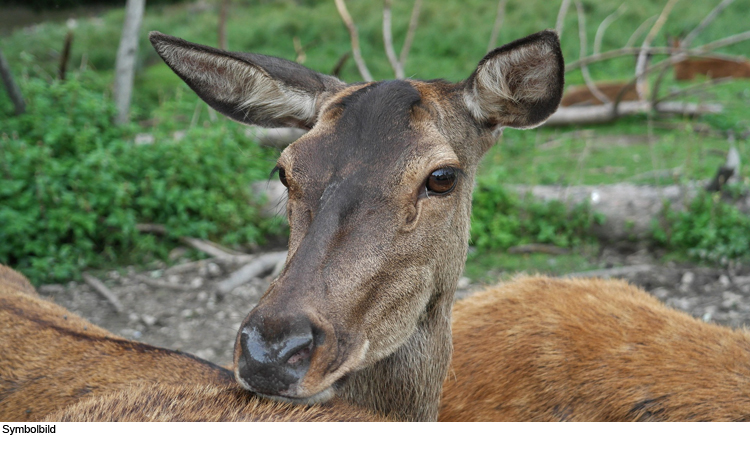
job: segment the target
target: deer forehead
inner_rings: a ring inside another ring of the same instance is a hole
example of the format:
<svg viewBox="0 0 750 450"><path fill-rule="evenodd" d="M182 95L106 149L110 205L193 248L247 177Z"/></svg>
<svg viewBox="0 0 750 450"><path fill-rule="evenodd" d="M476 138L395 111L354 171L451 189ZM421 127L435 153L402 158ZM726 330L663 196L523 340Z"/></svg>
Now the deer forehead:
<svg viewBox="0 0 750 450"><path fill-rule="evenodd" d="M402 80L352 85L323 101L319 121L310 132L283 151L278 163L299 183L317 183L354 177L364 184L373 183L379 186L416 188L412 184L422 179L439 167L452 166L461 168L461 161L438 126L444 105L435 104L423 83Z"/></svg>

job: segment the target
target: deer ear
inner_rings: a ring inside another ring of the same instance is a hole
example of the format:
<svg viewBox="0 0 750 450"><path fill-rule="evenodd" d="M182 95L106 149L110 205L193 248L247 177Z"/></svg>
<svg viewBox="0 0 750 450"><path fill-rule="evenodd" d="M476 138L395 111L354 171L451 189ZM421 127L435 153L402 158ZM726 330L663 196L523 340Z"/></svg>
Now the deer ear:
<svg viewBox="0 0 750 450"><path fill-rule="evenodd" d="M278 58L255 54L230 52L192 43L154 31L149 34L151 43L170 68L178 75L207 103L214 109L236 121L268 127L295 127L309 129L315 124L321 97L344 87L344 83L336 78L318 73L293 62Z"/></svg>
<svg viewBox="0 0 750 450"><path fill-rule="evenodd" d="M474 119L494 130L504 127L521 128L529 128L540 125L556 110L561 100L564 82L564 63L558 37L554 31L547 30L523 38L495 49L484 57L472 75L465 81L464 100Z"/></svg>

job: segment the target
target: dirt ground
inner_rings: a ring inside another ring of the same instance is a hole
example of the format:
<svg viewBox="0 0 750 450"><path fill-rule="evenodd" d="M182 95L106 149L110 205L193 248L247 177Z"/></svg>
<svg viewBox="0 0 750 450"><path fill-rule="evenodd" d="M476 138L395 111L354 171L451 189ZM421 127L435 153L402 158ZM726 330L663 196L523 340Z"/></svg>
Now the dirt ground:
<svg viewBox="0 0 750 450"><path fill-rule="evenodd" d="M213 258L144 272L136 272L132 267L110 272L101 280L117 295L125 310L118 314L102 295L83 282L71 282L65 285L38 285L40 293L98 325L124 337L163 347L185 351L221 365L231 364L235 336L241 322L269 286L273 273L268 273L236 288L224 296L217 295L215 286L243 265ZM627 253L604 249L599 260L600 267L615 267L601 273L626 279L642 287L669 305L687 312L700 319L735 327L750 325L750 267L714 268L683 264L659 263L646 251ZM464 278L460 282L456 298L462 298L483 286Z"/></svg>

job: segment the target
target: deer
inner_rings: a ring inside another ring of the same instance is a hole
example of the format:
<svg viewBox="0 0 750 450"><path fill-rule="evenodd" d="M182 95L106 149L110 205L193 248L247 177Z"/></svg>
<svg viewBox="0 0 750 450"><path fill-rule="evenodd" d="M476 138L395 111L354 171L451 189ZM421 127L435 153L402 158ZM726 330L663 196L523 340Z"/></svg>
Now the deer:
<svg viewBox="0 0 750 450"><path fill-rule="evenodd" d="M397 80L348 84L281 58L256 54L223 51L156 32L149 33L151 43L167 65L212 108L238 122L266 127L296 127L309 131L281 152L274 171L288 190L287 214L290 226L289 249L285 267L241 324L235 345L233 378L246 391L275 405L303 407L337 402L393 421L436 421L441 392L451 359L451 309L458 279L463 270L468 246L471 197L477 165L505 127L525 129L540 125L558 108L564 83L564 63L557 35L548 29L491 50L466 80L455 83L442 80ZM139 396L122 394L120 381L100 377L101 365L49 375L57 378L57 389L67 389L66 399L41 398L31 389L13 387L28 409L50 412L89 404L91 409L74 414L101 411L103 402L141 401ZM19 350L0 352L3 384L14 386L33 384L57 356L56 364L71 368L83 363L84 356L70 357L53 349L37 357L39 341L20 331ZM150 375L136 375L152 384L172 383L181 374L159 376L158 369ZM83 355L92 340L87 333L77 342ZM114 358L131 367L134 352ZM209 374L225 380L225 373L213 367ZM12 323L23 318L11 315L4 320ZM0 405L7 405L6 394L0 394ZM184 356L187 365L196 359ZM101 392L97 399L89 391Z"/></svg>
<svg viewBox="0 0 750 450"><path fill-rule="evenodd" d="M698 75L702 75L712 79L723 78L750 78L750 61L744 58L740 58L713 56L707 57L691 57L674 64L674 76L675 80L692 80Z"/></svg>
<svg viewBox="0 0 750 450"><path fill-rule="evenodd" d="M0 421L310 421L365 421L388 420L363 409L337 401L312 406L283 404L261 398L240 388L236 383L231 371L189 354L148 345L119 337L91 323L62 307L40 297L24 276L0 264Z"/></svg>
<svg viewBox="0 0 750 450"><path fill-rule="evenodd" d="M439 421L748 421L750 417L750 332L707 323L665 305L646 292L622 280L580 279L559 279L540 276L524 276L466 298L455 305L453 317L454 352L451 369L443 388Z"/></svg>

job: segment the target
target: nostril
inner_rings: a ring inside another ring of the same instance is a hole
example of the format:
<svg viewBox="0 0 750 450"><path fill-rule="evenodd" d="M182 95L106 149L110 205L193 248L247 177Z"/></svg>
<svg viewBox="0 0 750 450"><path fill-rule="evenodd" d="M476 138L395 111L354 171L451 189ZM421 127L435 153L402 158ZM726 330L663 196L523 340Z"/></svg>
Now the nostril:
<svg viewBox="0 0 750 450"><path fill-rule="evenodd" d="M298 365L309 360L313 345L312 333L308 335L290 337L285 343L278 356L279 363L285 363L289 365Z"/></svg>

